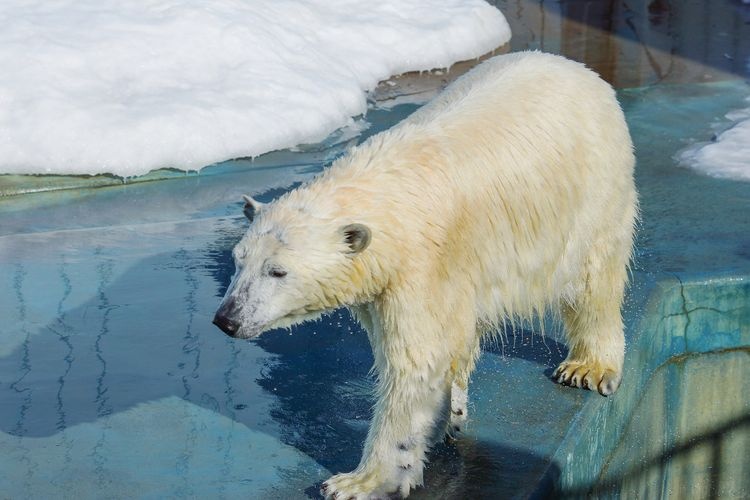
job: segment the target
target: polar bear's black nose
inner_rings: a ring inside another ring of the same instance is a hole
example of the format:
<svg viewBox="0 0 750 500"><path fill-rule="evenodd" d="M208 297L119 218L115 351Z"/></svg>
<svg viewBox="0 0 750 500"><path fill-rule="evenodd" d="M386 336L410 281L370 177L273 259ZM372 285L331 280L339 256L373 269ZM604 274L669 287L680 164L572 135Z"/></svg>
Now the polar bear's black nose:
<svg viewBox="0 0 750 500"><path fill-rule="evenodd" d="M213 320L213 323L220 328L223 332L232 337L234 337L237 332L239 328L239 323L232 320L225 316L219 310L216 314Z"/></svg>
<svg viewBox="0 0 750 500"><path fill-rule="evenodd" d="M232 318L236 318L238 311L234 297L228 296L222 303L215 315L213 321L213 323L229 336L234 337L238 331L241 323Z"/></svg>

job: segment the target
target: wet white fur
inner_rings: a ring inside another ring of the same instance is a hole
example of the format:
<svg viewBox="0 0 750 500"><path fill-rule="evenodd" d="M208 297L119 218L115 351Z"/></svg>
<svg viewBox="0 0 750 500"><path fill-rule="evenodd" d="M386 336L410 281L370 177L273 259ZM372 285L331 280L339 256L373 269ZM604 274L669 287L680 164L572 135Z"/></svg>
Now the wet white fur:
<svg viewBox="0 0 750 500"><path fill-rule="evenodd" d="M422 481L423 461L442 409L463 407L463 418L451 416L450 424L461 424L466 418L465 390L479 350L479 338L510 320L533 317L547 310L562 312L570 353L560 378L608 393L616 389L622 369L624 346L620 309L630 256L637 209L631 139L612 88L583 66L560 57L534 51L494 57L463 76L427 105L390 130L373 137L336 162L318 178L263 208L235 251L239 271L230 291L243 305L243 336L252 336L270 328L290 325L341 305L349 306L369 333L378 381L378 399L360 465L351 473L334 476L324 486L325 494L342 498L377 498L398 490L403 496ZM349 253L340 228L351 223L365 224L373 234L369 247L354 256ZM279 266L289 273L282 279L268 277L269 266Z"/></svg>

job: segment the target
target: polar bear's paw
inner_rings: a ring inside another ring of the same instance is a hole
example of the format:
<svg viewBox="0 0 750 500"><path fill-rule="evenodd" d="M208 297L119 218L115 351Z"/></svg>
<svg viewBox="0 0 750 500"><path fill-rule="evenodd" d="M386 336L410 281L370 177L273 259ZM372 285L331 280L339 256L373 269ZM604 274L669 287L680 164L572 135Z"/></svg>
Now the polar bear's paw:
<svg viewBox="0 0 750 500"><path fill-rule="evenodd" d="M387 474L383 471L366 471L337 474L324 482L321 488L321 493L326 499L341 500L384 500L406 498L412 488L421 484L421 462L419 467L410 465L397 466L391 474Z"/></svg>
<svg viewBox="0 0 750 500"><path fill-rule="evenodd" d="M560 364L551 377L561 384L570 386L592 390L597 390L602 396L608 396L614 393L619 386L622 374L618 371L596 362L582 362L574 360L566 360Z"/></svg>
<svg viewBox="0 0 750 500"><path fill-rule="evenodd" d="M324 482L321 488L321 493L326 499L339 500L385 500L391 498L391 494L384 489L379 485L376 477L371 474L351 472L353 473L344 473L336 475Z"/></svg>

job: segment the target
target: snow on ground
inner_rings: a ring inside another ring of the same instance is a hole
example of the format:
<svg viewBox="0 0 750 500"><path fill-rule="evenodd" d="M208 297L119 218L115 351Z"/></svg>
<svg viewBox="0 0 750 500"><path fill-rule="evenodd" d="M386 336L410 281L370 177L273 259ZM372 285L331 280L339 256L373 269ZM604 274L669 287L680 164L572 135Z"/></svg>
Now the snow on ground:
<svg viewBox="0 0 750 500"><path fill-rule="evenodd" d="M249 156L319 140L366 111L366 92L388 76L408 71L447 67L457 61L477 57L508 41L511 34L503 14L482 0L225 0L210 2L199 0L141 0L133 3L114 0L3 0L0 8L0 173L112 173L123 176L140 175L157 168L197 169L220 160Z"/></svg>
<svg viewBox="0 0 750 500"><path fill-rule="evenodd" d="M716 177L744 180L750 180L750 108L730 112L725 118L732 122L730 126L718 134L712 142L695 145L680 153L679 158L683 163L705 174Z"/></svg>

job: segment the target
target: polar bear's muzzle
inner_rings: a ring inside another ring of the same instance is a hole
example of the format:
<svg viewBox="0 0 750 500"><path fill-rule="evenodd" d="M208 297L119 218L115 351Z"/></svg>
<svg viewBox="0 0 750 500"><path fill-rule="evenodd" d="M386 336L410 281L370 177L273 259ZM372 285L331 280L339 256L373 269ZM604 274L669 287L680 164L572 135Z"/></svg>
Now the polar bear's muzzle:
<svg viewBox="0 0 750 500"><path fill-rule="evenodd" d="M228 295L222 302L213 319L213 323L229 336L234 338L249 339L259 336L266 328L267 322L248 320L247 310L256 311L257 307L245 307L245 311L243 311L242 300L238 301L233 295Z"/></svg>
<svg viewBox="0 0 750 500"><path fill-rule="evenodd" d="M236 307L236 303L233 297L229 296L221 305L219 309L214 316L213 323L220 328L223 332L232 337L235 337L240 327L240 322L238 319L238 308Z"/></svg>

